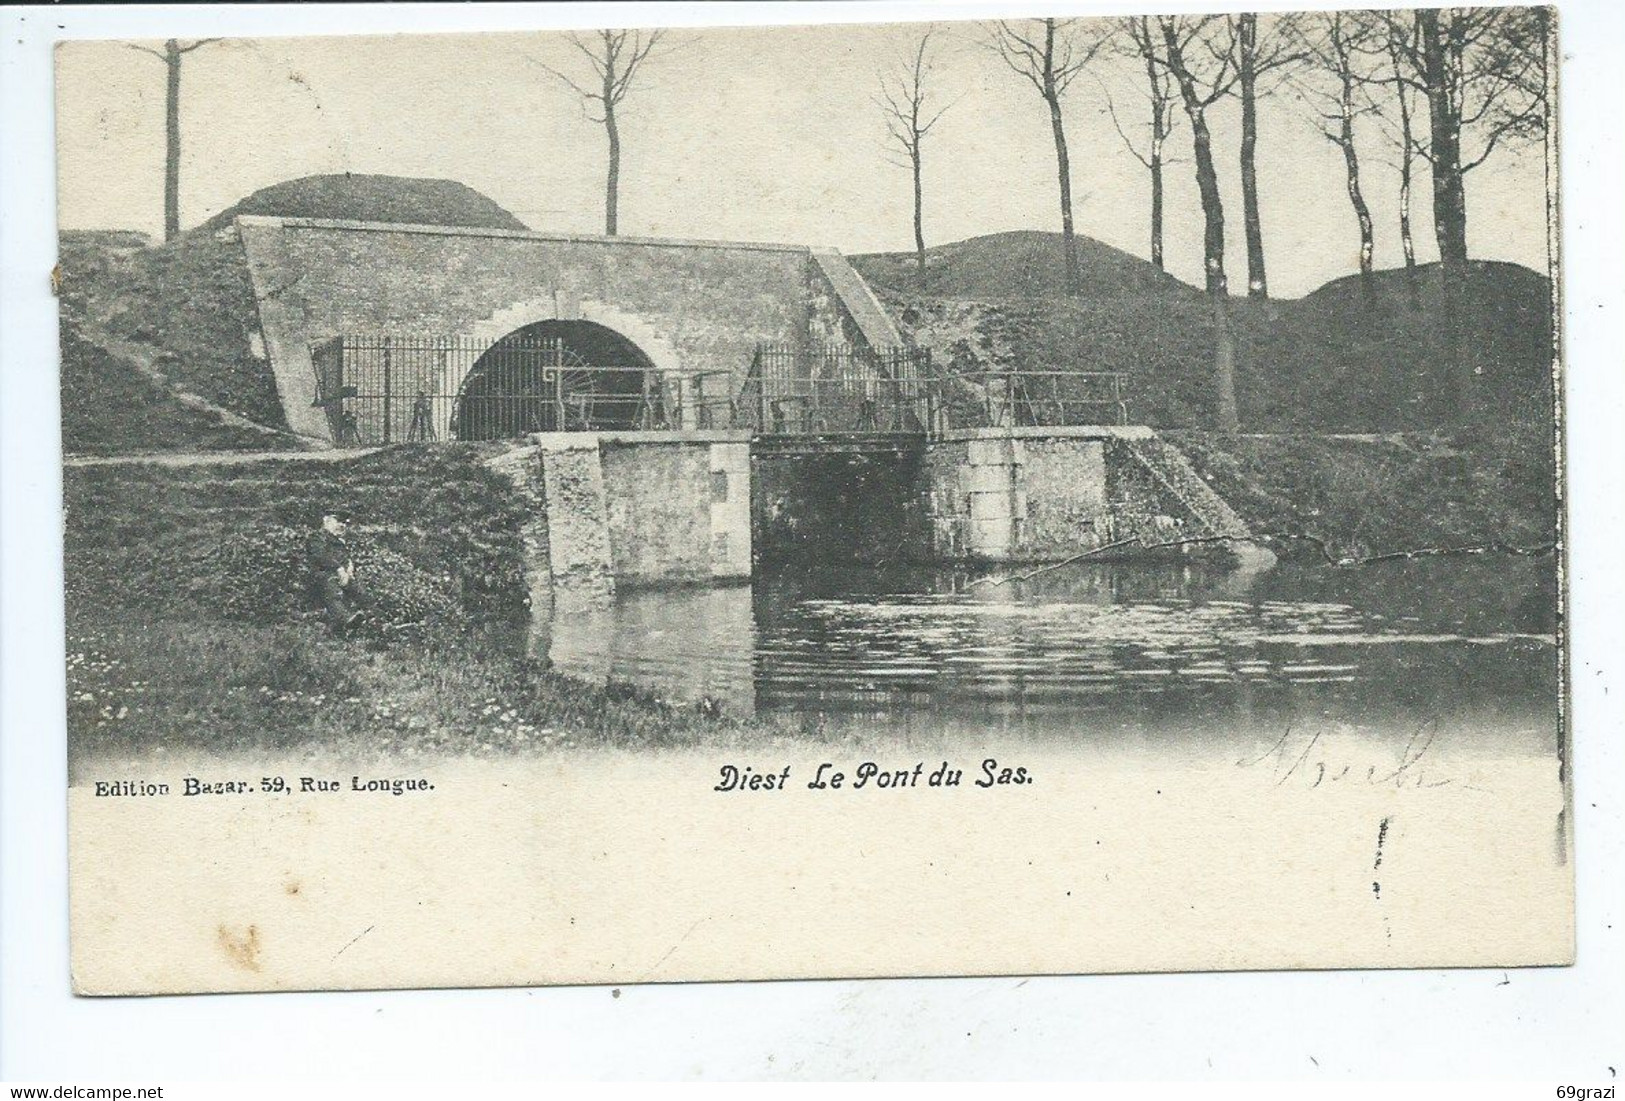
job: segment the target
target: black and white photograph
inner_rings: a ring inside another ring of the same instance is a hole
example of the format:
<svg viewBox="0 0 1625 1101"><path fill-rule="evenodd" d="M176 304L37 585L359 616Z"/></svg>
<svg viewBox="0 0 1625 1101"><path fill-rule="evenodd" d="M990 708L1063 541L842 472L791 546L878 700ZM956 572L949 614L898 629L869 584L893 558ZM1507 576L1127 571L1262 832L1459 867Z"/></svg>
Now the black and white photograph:
<svg viewBox="0 0 1625 1101"><path fill-rule="evenodd" d="M1567 693L1554 8L1465 7L326 37L203 37L62 41L55 52L66 682L74 988L82 994L1091 972L1557 965L1574 958L1574 832Z"/></svg>

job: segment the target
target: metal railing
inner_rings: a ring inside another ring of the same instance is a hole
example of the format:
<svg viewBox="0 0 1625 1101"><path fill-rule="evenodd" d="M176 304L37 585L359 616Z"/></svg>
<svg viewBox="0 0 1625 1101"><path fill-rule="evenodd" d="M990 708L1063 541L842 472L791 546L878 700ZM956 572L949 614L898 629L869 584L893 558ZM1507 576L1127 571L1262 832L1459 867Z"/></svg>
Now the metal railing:
<svg viewBox="0 0 1625 1101"><path fill-rule="evenodd" d="M1120 425L1129 423L1124 373L1016 369L975 376L946 374L939 377L940 391L936 404L944 412L939 420L947 427L978 427Z"/></svg>
<svg viewBox="0 0 1625 1101"><path fill-rule="evenodd" d="M762 434L923 433L930 422L930 355L927 349L903 348L877 349L841 344L803 346L759 344L736 406L736 424Z"/></svg>
<svg viewBox="0 0 1625 1101"><path fill-rule="evenodd" d="M719 369L691 373L686 376L687 390L680 398L679 423L701 429L734 428L739 420L740 390L735 386L736 372Z"/></svg>
<svg viewBox="0 0 1625 1101"><path fill-rule="evenodd" d="M686 373L663 372L645 364L588 364L558 337L511 337L489 344L469 337L342 335L311 346L316 382L315 405L326 410L333 440L342 446L520 437L537 431L741 429L764 435L935 435L958 428L1127 424L1124 373L1015 369L953 374L934 369L929 349L900 347L876 349L844 344L758 344L744 377L725 368Z"/></svg>

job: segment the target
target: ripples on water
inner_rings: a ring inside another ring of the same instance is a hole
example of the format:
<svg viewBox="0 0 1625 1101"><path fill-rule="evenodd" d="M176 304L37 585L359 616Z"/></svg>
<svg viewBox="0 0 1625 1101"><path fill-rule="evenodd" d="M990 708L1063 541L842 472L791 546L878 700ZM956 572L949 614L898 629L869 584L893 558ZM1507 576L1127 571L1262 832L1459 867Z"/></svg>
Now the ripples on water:
<svg viewBox="0 0 1625 1101"><path fill-rule="evenodd" d="M1422 722L1453 721L1492 730L1506 750L1550 751L1556 716L1557 672L1551 561L1436 560L1389 563L1357 570L1286 566L1250 575L1187 568L1096 564L1065 567L1021 580L950 570L847 571L837 576L759 578L755 587L632 592L606 612L552 624L539 639L557 670L598 681L611 678L637 683L679 700L712 696L733 713L780 713L823 731L888 728L927 735L995 730L1049 739L1114 729L1160 732L1237 726L1265 732L1285 722L1315 721L1414 730Z"/></svg>

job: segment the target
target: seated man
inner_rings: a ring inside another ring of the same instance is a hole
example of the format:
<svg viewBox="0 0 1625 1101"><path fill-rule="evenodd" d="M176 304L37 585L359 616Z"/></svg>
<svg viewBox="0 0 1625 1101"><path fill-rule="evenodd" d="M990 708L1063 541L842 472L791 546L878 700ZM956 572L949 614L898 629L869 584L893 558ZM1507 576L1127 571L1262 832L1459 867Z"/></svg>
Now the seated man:
<svg viewBox="0 0 1625 1101"><path fill-rule="evenodd" d="M349 513L334 510L323 515L320 528L309 537L306 546L306 562L312 592L322 603L329 623L335 634L341 635L361 617L361 612L353 606L359 598L354 566L348 546L343 537L349 522Z"/></svg>

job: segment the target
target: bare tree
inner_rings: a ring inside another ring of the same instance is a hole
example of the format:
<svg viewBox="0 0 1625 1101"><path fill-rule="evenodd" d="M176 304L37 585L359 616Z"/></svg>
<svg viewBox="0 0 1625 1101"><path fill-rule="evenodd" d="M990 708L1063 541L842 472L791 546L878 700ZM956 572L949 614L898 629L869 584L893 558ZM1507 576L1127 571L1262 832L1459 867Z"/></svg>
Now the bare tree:
<svg viewBox="0 0 1625 1101"><path fill-rule="evenodd" d="M1418 145L1414 127L1416 90L1403 78L1406 55L1417 48L1417 29L1413 20L1407 34L1390 25L1390 33L1385 37L1384 50L1392 92L1393 125L1390 129L1391 140L1397 151L1395 166L1399 174L1398 219L1409 299L1413 308L1420 307L1420 290L1416 277L1417 265L1412 220L1412 196L1414 169ZM1379 99L1377 118L1387 118Z"/></svg>
<svg viewBox="0 0 1625 1101"><path fill-rule="evenodd" d="M1161 60L1175 80L1191 128L1196 179L1204 216L1204 265L1206 285L1214 323L1214 353L1215 427L1222 432L1236 432L1239 427L1235 382L1235 355L1225 263L1225 222L1206 111L1230 92L1235 79L1234 52L1216 44L1213 35L1224 30L1223 16L1157 16L1157 22L1164 50Z"/></svg>
<svg viewBox="0 0 1625 1101"><path fill-rule="evenodd" d="M1295 29L1298 17L1290 15L1272 16L1267 26L1261 31L1257 13L1243 13L1227 17L1228 47L1234 52L1235 78L1234 89L1241 106L1240 170L1243 200L1243 217L1248 259L1248 295L1257 298L1269 297L1262 231L1256 163L1257 132L1257 102L1261 82L1266 82L1265 92L1274 91L1268 80L1302 61Z"/></svg>
<svg viewBox="0 0 1625 1101"><path fill-rule="evenodd" d="M1413 138L1413 147L1432 167L1435 229L1442 263L1446 266L1464 266L1467 259L1465 177L1504 143L1542 138L1545 130L1548 11L1540 8L1456 8L1387 13L1388 46L1396 60L1393 82L1411 89L1427 101L1429 134L1425 143Z"/></svg>
<svg viewBox="0 0 1625 1101"><path fill-rule="evenodd" d="M573 33L566 36L571 45L589 61L593 78L583 84L552 65L534 62L567 86L581 101L584 113L605 127L608 144L608 162L605 190L605 234L613 236L618 232L618 195L621 161L621 142L616 111L626 97L640 68L665 36L664 30L617 30L603 29L586 36Z"/></svg>
<svg viewBox="0 0 1625 1101"><path fill-rule="evenodd" d="M1144 83L1141 88L1150 117L1143 125L1148 133L1143 144L1124 128L1109 89L1105 87L1106 108L1115 129L1126 148L1147 170L1150 178L1150 252L1152 264L1159 270L1164 270L1164 167L1168 162L1164 148L1177 120L1178 92L1162 56L1156 28L1148 16L1124 17L1119 23L1120 36L1114 39L1121 51L1143 67Z"/></svg>
<svg viewBox="0 0 1625 1101"><path fill-rule="evenodd" d="M1392 79L1396 85L1414 90L1427 105L1428 131L1425 143L1413 134L1413 149L1431 166L1433 222L1440 256L1442 315L1448 328L1449 345L1444 366L1451 377L1447 388L1458 422L1472 419L1477 387L1464 321L1468 272L1466 177L1501 146L1545 137L1550 33L1549 11L1541 8L1456 8L1387 13L1388 47L1397 61Z"/></svg>
<svg viewBox="0 0 1625 1101"><path fill-rule="evenodd" d="M1028 80L1047 104L1056 154L1061 210L1066 291L1071 295L1082 289L1075 246L1070 167L1061 102L1070 85L1106 44L1109 36L1101 34L1086 37L1074 27L1074 20L1047 18L1036 20L1016 21L1000 20L992 24L989 44L1012 71Z"/></svg>
<svg viewBox="0 0 1625 1101"><path fill-rule="evenodd" d="M1367 305L1375 305L1373 220L1363 192L1355 123L1359 116L1373 111L1364 93L1368 48L1380 29L1366 13L1334 11L1297 23L1293 29L1307 64L1294 83L1313 108L1321 134L1341 151L1344 160L1346 190L1355 215L1359 234L1359 269Z"/></svg>
<svg viewBox="0 0 1625 1101"><path fill-rule="evenodd" d="M166 133L164 214L164 238L166 242L175 240L180 234L179 204L180 134L180 115L179 108L182 61L185 55L211 43L219 42L219 38L203 38L184 45L178 40L172 38L166 41L162 51L131 43L130 48L157 58L166 64Z"/></svg>
<svg viewBox="0 0 1625 1101"><path fill-rule="evenodd" d="M926 248L923 229L923 148L925 139L952 103L937 104L930 87L934 80L938 56L933 47L931 30L921 34L913 49L879 77L879 92L874 98L886 121L889 141L906 160L905 166L911 171L913 187L913 221L917 267L922 277L926 270Z"/></svg>

